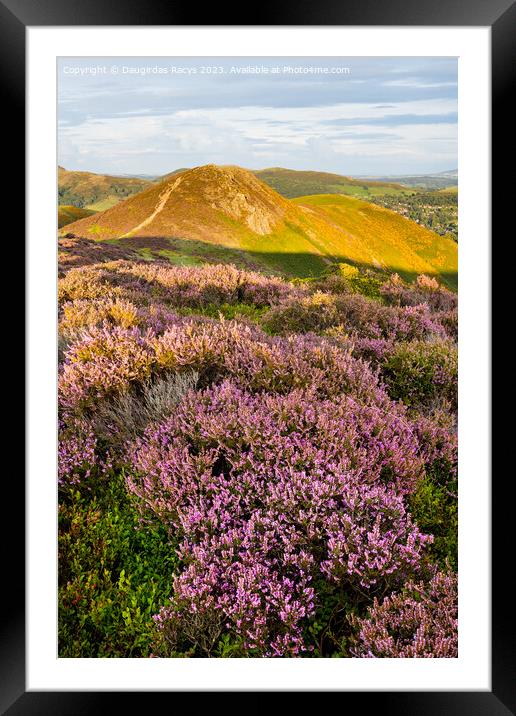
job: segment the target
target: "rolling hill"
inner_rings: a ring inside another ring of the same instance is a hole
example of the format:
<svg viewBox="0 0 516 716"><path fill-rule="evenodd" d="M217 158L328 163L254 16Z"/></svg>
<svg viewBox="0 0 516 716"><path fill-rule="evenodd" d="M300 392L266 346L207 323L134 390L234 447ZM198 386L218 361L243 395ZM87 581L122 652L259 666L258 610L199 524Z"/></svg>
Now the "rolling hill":
<svg viewBox="0 0 516 716"><path fill-rule="evenodd" d="M388 194L399 194L407 191L406 187L392 182L379 182L362 180L325 172L291 170L283 168L270 168L253 172L259 179L287 198L295 198L301 196L316 194L347 194L363 198Z"/></svg>
<svg viewBox="0 0 516 716"><path fill-rule="evenodd" d="M178 263L197 263L207 261L228 261L290 276L303 277L317 275L336 262L351 262L361 266L397 272L409 279L420 273L440 274L443 281L452 287L456 287L457 247L455 243L420 226L389 210L349 197L334 195L304 196L290 202L250 172L241 168L207 165L182 172L148 188L105 211L70 224L65 229L79 237L112 241L128 248L138 249L142 255L149 258L158 255Z"/></svg>
<svg viewBox="0 0 516 716"><path fill-rule="evenodd" d="M62 167L58 167L58 200L60 205L70 205L80 208L85 208L97 211L102 211L111 207L131 195L140 192L153 184L150 180L141 178L119 177L80 171L68 171Z"/></svg>

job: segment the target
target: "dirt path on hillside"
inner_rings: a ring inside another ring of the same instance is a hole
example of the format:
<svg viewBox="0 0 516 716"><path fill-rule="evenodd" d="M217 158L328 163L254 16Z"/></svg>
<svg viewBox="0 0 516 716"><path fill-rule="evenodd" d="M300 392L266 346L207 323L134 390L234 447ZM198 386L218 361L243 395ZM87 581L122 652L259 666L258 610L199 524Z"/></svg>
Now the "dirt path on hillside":
<svg viewBox="0 0 516 716"><path fill-rule="evenodd" d="M182 177L179 177L175 182L162 192L159 196L159 201L151 215L150 215L139 224L121 237L122 238L127 238L138 232L153 221L159 213L163 210L170 195L179 185L182 181Z"/></svg>

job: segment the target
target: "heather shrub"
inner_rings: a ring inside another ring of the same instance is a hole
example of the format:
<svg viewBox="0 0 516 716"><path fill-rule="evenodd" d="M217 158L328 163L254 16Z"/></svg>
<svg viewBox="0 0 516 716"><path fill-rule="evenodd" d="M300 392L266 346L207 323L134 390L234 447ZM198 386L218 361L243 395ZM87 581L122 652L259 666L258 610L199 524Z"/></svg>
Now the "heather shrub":
<svg viewBox="0 0 516 716"><path fill-rule="evenodd" d="M426 303L432 312L442 311L447 312L457 308L458 302L458 298L457 294L438 284L437 280L433 277L429 277L424 275L419 275L413 285L408 286L401 281L392 277L389 281L382 285L380 291L384 300L388 305L399 306L414 306Z"/></svg>
<svg viewBox="0 0 516 716"><path fill-rule="evenodd" d="M78 403L85 407L94 405L99 398L119 392L131 382L137 380L142 381L150 375L152 363L152 351L149 344L150 334L145 334L135 327L128 329L117 326L108 326L104 324L101 328L91 328L83 332L80 338L70 346L65 355L58 382L61 407L65 410L73 409Z"/></svg>
<svg viewBox="0 0 516 716"><path fill-rule="evenodd" d="M458 335L458 308L453 308L446 311L440 311L435 313L435 318L443 327L450 338L457 341Z"/></svg>
<svg viewBox="0 0 516 716"><path fill-rule="evenodd" d="M381 367L393 351L396 344L395 341L383 338L357 338L353 340L353 355L366 361L372 366L376 368L381 368Z"/></svg>
<svg viewBox="0 0 516 716"><path fill-rule="evenodd" d="M388 356L383 364L382 373L390 396L395 400L401 400L408 406L430 410L442 404L449 405L452 410L457 410L458 366L458 356L456 344L446 340L430 342L416 341L398 344Z"/></svg>
<svg viewBox="0 0 516 716"><path fill-rule="evenodd" d="M275 277L267 277L256 272L242 271L231 265L207 265L199 267L180 267L161 262L141 262L115 261L97 265L72 269L60 280L58 293L60 302L73 300L106 297L117 297L137 301L139 305L160 302L177 307L203 308L210 306L239 303L263 307L273 305L291 295L301 295L302 289Z"/></svg>
<svg viewBox="0 0 516 716"><path fill-rule="evenodd" d="M67 302L62 306L59 329L62 334L72 334L77 333L84 328L99 326L106 322L128 328L139 324L138 310L132 302L117 298L104 300L89 300L85 299Z"/></svg>
<svg viewBox="0 0 516 716"><path fill-rule="evenodd" d="M384 339L388 340L403 341L425 338L434 335L438 336L443 335L443 329L433 318L427 306L423 304L422 305L399 308L383 306L362 296L341 296L336 300L340 321L346 329L360 338Z"/></svg>
<svg viewBox="0 0 516 716"><path fill-rule="evenodd" d="M180 319L159 337L151 330L143 331L135 327L128 329L106 325L86 330L67 350L59 379L60 405L67 410L95 409L99 399L122 392L131 384L139 384L151 376L169 373L197 372L201 388L230 376L253 392L276 392L284 394L296 388L313 388L321 397L353 392L360 401L385 403L386 397L375 376L365 363L351 356L349 352L322 338L310 335L303 336L271 337L256 328L234 322L214 321L207 319Z"/></svg>
<svg viewBox="0 0 516 716"><path fill-rule="evenodd" d="M252 396L227 383L202 393L186 396L173 415L160 425L151 427L129 453L128 488L140 498L144 514L151 514L181 538L179 553L184 569L174 579L172 602L157 615L158 650L168 649L169 655L188 644L194 655L209 655L225 633L241 643L247 654L270 656L298 655L307 648L303 636L306 621L315 614L319 599L313 588L314 578L323 579L330 590L358 600L400 585L419 569L424 547L433 539L419 531L406 510L402 493L412 489L421 472L412 426L400 416L369 406L361 406L349 397L318 403L312 395L299 392L286 396ZM203 645L206 624L212 637ZM195 631L195 624L202 624L201 634Z"/></svg>
<svg viewBox="0 0 516 716"><path fill-rule="evenodd" d="M61 419L59 423L58 464L58 483L61 489L65 489L77 484L93 475L101 475L105 470L107 466L99 454L96 435L90 424L83 420L75 420L66 425Z"/></svg>
<svg viewBox="0 0 516 716"><path fill-rule="evenodd" d="M95 328L112 325L127 328L137 326L144 330L150 329L157 334L161 334L172 325L182 321L180 316L161 303L155 303L148 305L138 306L130 301L116 297L105 299L80 299L64 303L60 311L59 328L59 337L69 343L81 337L84 329Z"/></svg>
<svg viewBox="0 0 516 716"><path fill-rule="evenodd" d="M361 295L333 295L316 293L311 296L299 298L291 297L265 314L262 324L269 331L275 333L301 333L309 331L324 331L337 326L357 340L365 339L395 341L404 341L427 338L431 336L442 337L446 335L444 328L433 316L426 304L404 307L384 306Z"/></svg>
<svg viewBox="0 0 516 716"><path fill-rule="evenodd" d="M58 300L60 304L70 301L86 299L121 299L130 300L145 299L145 294L142 286L139 286L132 276L128 277L121 272L117 271L118 267L126 262L109 262L102 264L70 269L65 276L58 281Z"/></svg>
<svg viewBox="0 0 516 716"><path fill-rule="evenodd" d="M235 323L218 322L200 324L192 323L185 327L174 327L155 342L156 362L161 369L182 371L186 368L199 372L199 386L204 386L230 376L243 387L253 392L265 391L285 394L294 389L312 388L322 397L344 393L353 393L360 399L369 402L385 402L385 395L378 385L376 376L372 373L366 364L352 357L349 352L313 335L280 337L270 337L257 329L249 326Z"/></svg>
<svg viewBox="0 0 516 716"><path fill-rule="evenodd" d="M457 579L456 574L437 572L428 584L421 582L409 582L400 593L387 596L381 603L375 597L373 605L365 618L355 620L357 632L352 652L355 657L370 658L456 658L458 654L458 633Z"/></svg>
<svg viewBox="0 0 516 716"><path fill-rule="evenodd" d="M126 269L129 273L161 287L167 300L176 305L190 306L217 305L224 303L248 303L259 307L272 305L292 294L297 295L301 292L288 283L276 277L268 277L256 272L241 270L232 265L207 265L199 267L175 267L154 263L132 264Z"/></svg>

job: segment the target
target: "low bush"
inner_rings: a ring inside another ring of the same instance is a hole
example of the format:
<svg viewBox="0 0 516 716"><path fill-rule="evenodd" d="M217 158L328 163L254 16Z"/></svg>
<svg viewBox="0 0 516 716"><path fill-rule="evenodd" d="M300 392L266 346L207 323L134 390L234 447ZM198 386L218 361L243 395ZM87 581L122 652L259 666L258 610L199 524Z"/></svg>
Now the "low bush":
<svg viewBox="0 0 516 716"><path fill-rule="evenodd" d="M328 591L358 601L401 585L409 575L418 572L425 546L433 539L419 531L405 508L403 493L412 490L423 469L417 457L418 445L409 423L395 412L358 404L350 397L318 403L314 396L299 392L286 396L253 396L227 383L201 394L188 394L168 420L149 429L128 454L128 488L139 497L144 516L150 513L181 539L182 572L175 577L172 603L158 614L157 655L171 655L187 646L193 655L211 655L224 636L242 645L248 655L296 656L311 646L302 638L308 620L315 615L320 599L313 586L316 578L324 581Z"/></svg>
<svg viewBox="0 0 516 716"><path fill-rule="evenodd" d="M269 332L284 334L312 331L323 331L338 326L356 340L366 339L396 341L404 341L434 337L446 337L445 329L433 316L425 304L404 307L384 306L359 295L336 295L315 293L307 297L292 297L270 310L264 317L262 323Z"/></svg>
<svg viewBox="0 0 516 716"><path fill-rule="evenodd" d="M61 494L58 513L59 523L59 604L58 657L90 658L105 657L148 657L151 652L151 644L155 630L153 616L170 592L177 561L173 544L164 528L159 525L151 525L141 530L137 513L131 504L120 473L111 472L102 480L93 474L79 485Z"/></svg>
<svg viewBox="0 0 516 716"><path fill-rule="evenodd" d="M457 309L458 301L457 294L440 285L434 277L430 277L423 275L419 275L414 284L408 286L397 277L393 277L381 287L380 291L384 300L388 305L397 306L414 306L423 304L427 305L432 312L444 311L446 312Z"/></svg>
<svg viewBox="0 0 516 716"><path fill-rule="evenodd" d="M357 635L351 650L354 656L365 658L456 658L458 654L458 641L457 576L452 573L437 573L428 584L409 582L400 593L388 596L380 603L376 598L366 618L356 619Z"/></svg>
<svg viewBox="0 0 516 716"><path fill-rule="evenodd" d="M457 346L449 341L436 341L432 342L415 341L407 343L400 343L388 355L382 367L382 373L391 399L403 401L406 405L420 409L424 408L430 411L443 404L453 410L457 410L458 366L458 357Z"/></svg>
<svg viewBox="0 0 516 716"><path fill-rule="evenodd" d="M435 541L429 547L429 553L433 560L443 568L448 564L456 570L458 566L458 456L457 435L453 426L439 424L435 417L431 419L422 417L413 422L420 447L420 456L425 464L425 475L421 480L413 494L409 496L409 505L411 513L422 531L432 533Z"/></svg>
<svg viewBox="0 0 516 716"><path fill-rule="evenodd" d="M172 306L199 308L239 303L252 305L259 308L276 304L291 295L301 295L302 289L278 278L265 276L256 272L242 271L231 265L207 265L199 267L180 267L161 262L138 262L116 261L97 265L71 269L59 283L59 301L66 301L89 298L117 297L137 301L139 305L156 301Z"/></svg>

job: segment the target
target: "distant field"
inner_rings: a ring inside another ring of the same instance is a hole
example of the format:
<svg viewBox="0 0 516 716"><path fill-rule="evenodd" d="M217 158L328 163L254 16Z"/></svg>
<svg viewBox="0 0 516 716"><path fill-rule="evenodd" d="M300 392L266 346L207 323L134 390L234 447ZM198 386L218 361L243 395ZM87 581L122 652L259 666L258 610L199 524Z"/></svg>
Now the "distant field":
<svg viewBox="0 0 516 716"><path fill-rule="evenodd" d="M99 212L104 211L114 206L121 201L121 198L116 196L109 196L101 200L88 205L86 208L91 210L95 212Z"/></svg>
<svg viewBox="0 0 516 716"><path fill-rule="evenodd" d="M456 176L450 175L416 175L414 176L373 177L364 177L365 181L391 182L395 182L401 185L405 188L412 188L430 190L436 190L456 185L458 180Z"/></svg>

